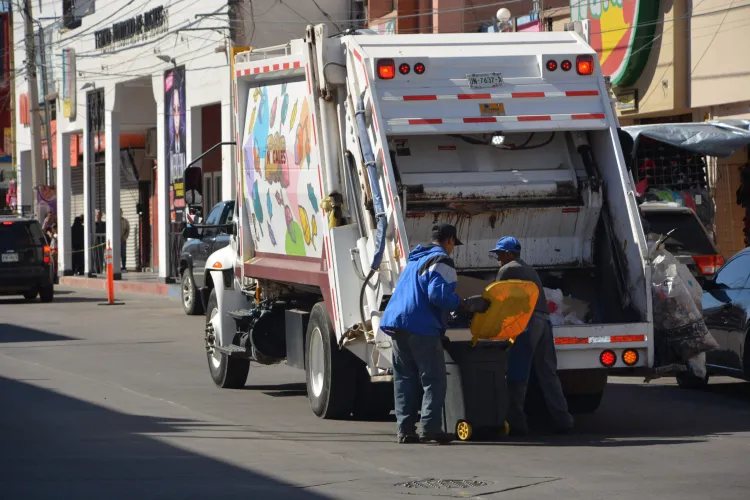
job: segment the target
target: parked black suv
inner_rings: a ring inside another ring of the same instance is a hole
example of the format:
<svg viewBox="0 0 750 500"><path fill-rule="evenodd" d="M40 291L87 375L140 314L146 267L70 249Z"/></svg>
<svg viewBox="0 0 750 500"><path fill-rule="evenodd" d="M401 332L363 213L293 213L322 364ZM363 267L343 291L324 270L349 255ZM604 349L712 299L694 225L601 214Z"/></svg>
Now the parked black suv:
<svg viewBox="0 0 750 500"><path fill-rule="evenodd" d="M28 300L34 300L38 294L42 302L52 302L54 295L54 271L50 246L42 230L40 223L36 220L14 216L0 216L0 295L22 295Z"/></svg>
<svg viewBox="0 0 750 500"><path fill-rule="evenodd" d="M205 270L206 262L211 254L220 249L229 245L231 241L231 230L226 226L231 225L233 219L235 202L230 200L218 203L214 206L206 219L199 224L189 225L183 233L185 240L180 255L181 290L182 302L185 313L189 315L201 315L204 310L200 290L206 286L205 279L206 274Z"/></svg>

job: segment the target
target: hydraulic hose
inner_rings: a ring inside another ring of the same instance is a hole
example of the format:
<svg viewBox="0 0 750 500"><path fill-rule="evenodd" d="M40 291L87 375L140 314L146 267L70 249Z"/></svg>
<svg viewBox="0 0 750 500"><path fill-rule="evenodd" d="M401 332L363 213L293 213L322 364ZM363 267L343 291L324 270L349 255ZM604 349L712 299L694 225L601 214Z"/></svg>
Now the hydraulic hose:
<svg viewBox="0 0 750 500"><path fill-rule="evenodd" d="M370 271L362 285L360 292L360 310L363 330L366 329L366 317L364 307L365 290L370 280L381 264L385 248L385 236L387 228L387 220L382 196L378 180L377 167L366 125L363 93L358 99L356 115L358 133L363 157L368 174L376 220L375 251L371 262Z"/></svg>
<svg viewBox="0 0 750 500"><path fill-rule="evenodd" d="M356 114L357 125L361 148L368 175L374 206L376 221L375 252L372 259L371 270L377 271L382 261L385 248L385 235L387 228L387 220L382 195L378 181L377 168L366 125L363 94L358 99L358 104Z"/></svg>

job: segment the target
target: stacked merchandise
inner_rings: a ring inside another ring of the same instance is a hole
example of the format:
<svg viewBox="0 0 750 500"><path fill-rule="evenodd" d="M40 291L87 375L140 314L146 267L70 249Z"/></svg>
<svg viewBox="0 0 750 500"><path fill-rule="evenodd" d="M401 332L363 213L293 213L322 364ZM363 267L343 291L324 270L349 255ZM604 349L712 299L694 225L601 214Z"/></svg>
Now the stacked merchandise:
<svg viewBox="0 0 750 500"><path fill-rule="evenodd" d="M674 202L694 210L704 226L710 230L714 225L715 214L714 205L709 193L704 157L687 151L643 136L639 141L632 170L638 196L644 201L657 201Z"/></svg>

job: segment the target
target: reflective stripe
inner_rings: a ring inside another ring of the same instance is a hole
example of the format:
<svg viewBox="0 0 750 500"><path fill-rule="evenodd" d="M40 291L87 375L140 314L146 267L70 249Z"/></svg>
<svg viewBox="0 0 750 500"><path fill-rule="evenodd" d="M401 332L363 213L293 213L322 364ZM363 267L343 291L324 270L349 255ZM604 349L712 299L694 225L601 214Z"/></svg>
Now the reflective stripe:
<svg viewBox="0 0 750 500"><path fill-rule="evenodd" d="M615 336L603 336L581 337L563 337L555 338L555 344L561 345L599 344L610 343L620 343L643 342L647 341L647 336L643 335L619 335Z"/></svg>
<svg viewBox="0 0 750 500"><path fill-rule="evenodd" d="M441 276L447 284L451 284L457 282L457 275L455 269L447 264L440 262L434 264L429 268L429 272L436 272L441 275Z"/></svg>

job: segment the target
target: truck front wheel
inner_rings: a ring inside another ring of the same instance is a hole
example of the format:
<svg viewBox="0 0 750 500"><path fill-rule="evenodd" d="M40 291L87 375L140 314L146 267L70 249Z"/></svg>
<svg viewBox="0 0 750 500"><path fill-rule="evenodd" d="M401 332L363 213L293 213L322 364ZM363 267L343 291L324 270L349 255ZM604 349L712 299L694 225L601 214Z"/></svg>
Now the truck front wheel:
<svg viewBox="0 0 750 500"><path fill-rule="evenodd" d="M336 341L334 331L323 303L317 303L312 309L306 333L307 337L305 357L306 375L308 397L314 414L321 418L328 419L346 419L351 415L355 399L356 383L356 359L348 350L340 350Z"/></svg>
<svg viewBox="0 0 750 500"><path fill-rule="evenodd" d="M218 338L215 334L212 322L220 313L215 288L210 294L206 310L206 349L209 368L211 376L214 382L218 387L225 388L238 389L244 387L249 373L250 361L243 358L231 357L215 349L218 342Z"/></svg>

